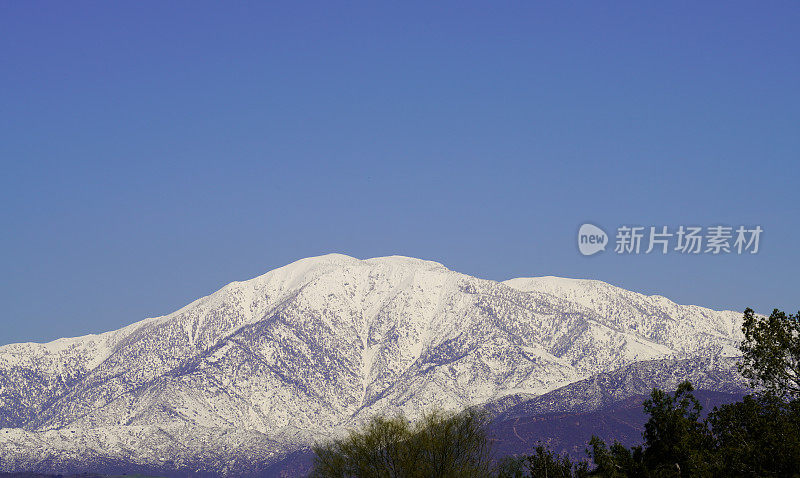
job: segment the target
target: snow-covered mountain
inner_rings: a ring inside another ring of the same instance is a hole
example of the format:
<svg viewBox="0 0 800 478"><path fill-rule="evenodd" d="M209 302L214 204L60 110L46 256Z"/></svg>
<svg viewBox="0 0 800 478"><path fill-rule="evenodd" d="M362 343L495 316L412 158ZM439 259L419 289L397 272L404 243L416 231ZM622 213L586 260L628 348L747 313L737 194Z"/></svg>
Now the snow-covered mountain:
<svg viewBox="0 0 800 478"><path fill-rule="evenodd" d="M413 418L431 407L454 409L496 401L506 396L539 395L600 373L612 371L643 360L736 356L740 335L741 313L678 305L662 297L637 294L601 282L544 277L492 282L451 271L439 263L397 256L361 260L334 254L301 260L246 282L235 282L171 314L138 322L116 331L40 344L12 344L0 348L0 469L59 472L104 469L201 471L221 475L254 473L289 452L338 433L376 413L404 413Z"/></svg>

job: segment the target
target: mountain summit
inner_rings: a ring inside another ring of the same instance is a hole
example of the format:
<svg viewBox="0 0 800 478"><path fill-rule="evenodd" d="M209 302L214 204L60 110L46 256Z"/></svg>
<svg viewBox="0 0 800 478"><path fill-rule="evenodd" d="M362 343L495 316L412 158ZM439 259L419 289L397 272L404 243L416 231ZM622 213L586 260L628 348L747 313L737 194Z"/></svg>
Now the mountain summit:
<svg viewBox="0 0 800 478"><path fill-rule="evenodd" d="M235 282L168 315L141 321L115 331L41 344L28 343L0 346L0 467L3 471L170 470L225 475L255 473L290 451L341 432L375 414L403 412L413 419L433 406L449 409L488 403L516 394L537 396L593 376L645 361L727 357L737 355L741 314L676 304L661 296L643 296L602 282L545 277L489 281L454 272L435 262L398 256L361 260L344 255L332 254L298 261L247 281Z"/></svg>

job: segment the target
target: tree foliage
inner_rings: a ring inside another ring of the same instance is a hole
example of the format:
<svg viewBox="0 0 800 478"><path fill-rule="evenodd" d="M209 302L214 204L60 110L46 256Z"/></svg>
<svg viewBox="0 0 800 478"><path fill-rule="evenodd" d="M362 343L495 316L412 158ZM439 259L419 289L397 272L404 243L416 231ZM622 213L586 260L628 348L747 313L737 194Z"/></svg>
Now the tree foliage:
<svg viewBox="0 0 800 478"><path fill-rule="evenodd" d="M667 474L679 473L683 476L691 476L704 468L705 453L709 440L704 424L698 421L702 408L692 393L693 388L690 382L686 381L680 384L673 395L654 389L649 399L644 402L644 410L649 416L643 435L646 447L643 454L644 461L649 469Z"/></svg>
<svg viewBox="0 0 800 478"><path fill-rule="evenodd" d="M596 465L594 474L606 477L631 477L635 476L654 477L699 476L707 469L707 453L711 442L710 437L704 424L699 419L702 408L692 393L693 389L689 382L682 382L673 395L657 389L653 390L649 399L644 402L644 410L649 416L643 435L644 444L629 449L615 442L609 449L599 437L593 437L590 443L590 454Z"/></svg>
<svg viewBox="0 0 800 478"><path fill-rule="evenodd" d="M375 417L360 431L351 431L348 437L315 447L314 477L338 478L353 477L365 478L424 477L487 477L492 473L488 442L485 430L486 419L483 414L470 410L457 414L434 412L425 415L421 421L413 425L402 416L391 418Z"/></svg>
<svg viewBox="0 0 800 478"><path fill-rule="evenodd" d="M637 446L629 449L615 441L610 448L606 446L605 442L595 435L589 442L590 448L588 452L596 466L591 475L612 478L619 478L631 476L647 476L647 470L644 464L642 446Z"/></svg>
<svg viewBox="0 0 800 478"><path fill-rule="evenodd" d="M740 366L740 372L755 386L762 386L768 391L779 396L800 397L800 312L791 316L775 308L769 317L758 316L749 308L744 311L744 320L742 328L744 339L740 347L744 358Z"/></svg>
<svg viewBox="0 0 800 478"><path fill-rule="evenodd" d="M589 476L587 461L573 462L567 454L558 455L541 445L534 447L532 455L519 457L506 457L499 465L497 474L498 478L517 478L536 477L559 478L583 478Z"/></svg>
<svg viewBox="0 0 800 478"><path fill-rule="evenodd" d="M710 457L711 468L723 472L728 476L741 476L754 477L777 476L787 477L800 476L800 400L787 401L773 394L766 393L757 395L744 397L743 401L721 406L710 414L707 421L713 441Z"/></svg>

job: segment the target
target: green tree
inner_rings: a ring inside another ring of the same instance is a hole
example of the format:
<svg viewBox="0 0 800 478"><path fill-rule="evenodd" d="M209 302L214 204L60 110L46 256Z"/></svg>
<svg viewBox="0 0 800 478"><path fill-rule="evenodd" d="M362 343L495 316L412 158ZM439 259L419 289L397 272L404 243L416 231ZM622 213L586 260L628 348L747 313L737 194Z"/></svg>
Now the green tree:
<svg viewBox="0 0 800 478"><path fill-rule="evenodd" d="M485 431L486 417L478 412L468 410L459 414L450 414L435 412L427 414L414 426L402 416L391 418L374 417L361 431L351 431L347 437L314 447L315 459L312 477L357 477L361 478L428 477L486 477L492 473L488 442Z"/></svg>
<svg viewBox="0 0 800 478"><path fill-rule="evenodd" d="M589 453L596 466L593 474L609 478L632 477L664 477L703 476L708 473L708 456L710 452L711 438L704 423L699 421L702 408L692 393L694 387L688 382L682 382L673 395L657 389L652 391L649 399L644 402L644 410L649 416L643 435L644 444L629 449L616 442L609 448L596 436L591 439Z"/></svg>
<svg viewBox="0 0 800 478"><path fill-rule="evenodd" d="M607 478L616 478L649 476L643 461L642 446L633 447L628 449L618 442L615 441L609 449L603 440L594 435L589 442L590 448L588 452L596 466L592 473L594 475L601 476Z"/></svg>
<svg viewBox="0 0 800 478"><path fill-rule="evenodd" d="M787 401L771 393L745 397L743 401L721 406L713 411L707 419L714 441L712 458L710 462L717 476L736 476L759 477L771 476L794 477L800 476L800 400Z"/></svg>
<svg viewBox="0 0 800 478"><path fill-rule="evenodd" d="M742 329L744 337L740 347L743 354L743 360L739 367L741 374L750 380L753 386L762 386L767 390L779 396L800 397L800 312L790 316L775 308L769 317L758 316L749 308L744 311L744 319Z"/></svg>
<svg viewBox="0 0 800 478"><path fill-rule="evenodd" d="M573 462L568 454L558 455L541 445L537 445L530 456L516 457L508 457L501 462L497 475L500 478L526 478L530 477L539 478L581 478L588 477L588 462Z"/></svg>
<svg viewBox="0 0 800 478"><path fill-rule="evenodd" d="M401 417L388 418L374 417L361 432L350 431L348 438L336 440L326 445L314 446L315 455L313 476L322 477L349 477L353 476L376 477L389 477L398 476L397 471L411 459L408 455L409 451L403 443L409 439L411 432L408 422Z"/></svg>
<svg viewBox="0 0 800 478"><path fill-rule="evenodd" d="M693 388L690 382L686 381L680 384L673 395L654 388L649 399L644 402L644 409L649 415L643 436L645 441L643 459L648 468L661 473L661 476L693 476L705 468L706 455L710 440L705 425L699 421L702 408L692 393Z"/></svg>

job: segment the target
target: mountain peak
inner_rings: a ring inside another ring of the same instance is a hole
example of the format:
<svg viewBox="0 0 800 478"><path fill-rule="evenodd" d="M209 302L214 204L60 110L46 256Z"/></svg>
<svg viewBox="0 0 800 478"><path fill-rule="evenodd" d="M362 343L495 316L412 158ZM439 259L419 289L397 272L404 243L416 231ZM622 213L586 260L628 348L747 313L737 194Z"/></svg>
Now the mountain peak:
<svg viewBox="0 0 800 478"><path fill-rule="evenodd" d="M411 266L423 266L429 268L446 268L443 264L434 261L399 255L392 255L390 256L374 257L363 261L364 263L373 264L397 265L402 266L406 265Z"/></svg>
<svg viewBox="0 0 800 478"><path fill-rule="evenodd" d="M327 254L300 259L250 280L241 282L232 282L228 287L246 283L271 283L274 287L277 283L280 289L287 290L297 289L319 277L333 271L352 267L367 266L380 266L422 268L427 270L442 269L447 270L445 266L437 262L397 255L370 258L364 260L338 253Z"/></svg>

